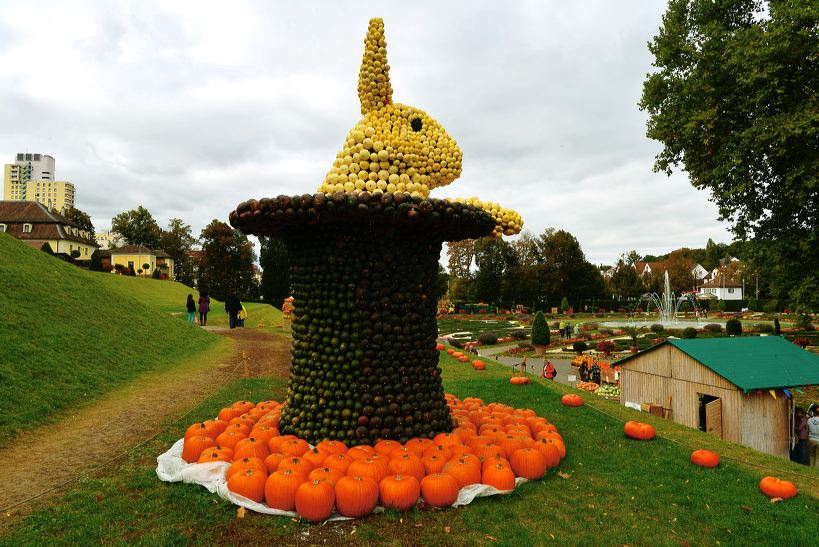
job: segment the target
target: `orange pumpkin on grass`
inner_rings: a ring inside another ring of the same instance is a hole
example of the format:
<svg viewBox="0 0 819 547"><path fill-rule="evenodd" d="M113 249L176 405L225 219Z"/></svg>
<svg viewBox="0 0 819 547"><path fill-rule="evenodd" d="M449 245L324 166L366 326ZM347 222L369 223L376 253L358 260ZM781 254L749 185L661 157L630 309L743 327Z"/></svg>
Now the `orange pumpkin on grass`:
<svg viewBox="0 0 819 547"><path fill-rule="evenodd" d="M480 465L473 462L468 462L462 458L455 460L451 460L444 465L442 472L451 476L455 479L458 485L459 489L474 484L479 484L481 481L481 470Z"/></svg>
<svg viewBox="0 0 819 547"><path fill-rule="evenodd" d="M371 478L356 475L352 476L348 475L339 479L335 486L335 502L336 510L343 516L354 518L362 517L372 513L376 506L379 498L379 484Z"/></svg>
<svg viewBox="0 0 819 547"><path fill-rule="evenodd" d="M449 507L457 500L459 491L458 483L452 476L445 473L436 473L425 476L420 484L421 496L426 504L436 507Z"/></svg>
<svg viewBox="0 0 819 547"><path fill-rule="evenodd" d="M536 480L541 478L545 473L548 467L546 459L543 454L537 450L532 448L522 448L513 452L510 456L509 460L515 475L530 480Z"/></svg>
<svg viewBox="0 0 819 547"><path fill-rule="evenodd" d="M266 471L253 468L248 468L241 472L235 473L231 475L227 482L227 486L230 491L234 493L256 502L262 502L265 498L265 484L267 479L267 475Z"/></svg>
<svg viewBox="0 0 819 547"><path fill-rule="evenodd" d="M306 481L305 477L299 473L291 469L287 469L274 472L269 475L265 484L265 499L268 506L272 508L287 511L293 511L295 507L295 495L299 486Z"/></svg>
<svg viewBox="0 0 819 547"><path fill-rule="evenodd" d="M690 462L701 467L712 468L719 466L720 462L719 456L715 453L707 450L696 450L691 455Z"/></svg>
<svg viewBox="0 0 819 547"><path fill-rule="evenodd" d="M332 513L335 502L335 496L333 487L327 481L317 480L303 482L298 486L295 496L295 507L297 514L308 521L317 522L326 520Z"/></svg>
<svg viewBox="0 0 819 547"><path fill-rule="evenodd" d="M420 496L420 482L417 478L413 476L397 474L385 477L380 483L379 488L382 507L395 509L401 511L408 511L411 507L415 505Z"/></svg>
<svg viewBox="0 0 819 547"><path fill-rule="evenodd" d="M654 427L645 423L633 421L627 421L624 426L624 433L627 437L638 440L649 440L654 439L656 435L656 431Z"/></svg>
<svg viewBox="0 0 819 547"><path fill-rule="evenodd" d="M507 491L514 490L515 486L515 473L508 467L500 463L496 463L488 466L483 469L481 483L491 486L501 491Z"/></svg>
<svg viewBox="0 0 819 547"><path fill-rule="evenodd" d="M574 394L565 394L561 399L561 404L568 407L579 407L584 405L584 400L580 395Z"/></svg>
<svg viewBox="0 0 819 547"><path fill-rule="evenodd" d="M204 436L194 436L184 440L182 455L182 459L189 463L196 463L204 450L217 446L216 442L213 438Z"/></svg>
<svg viewBox="0 0 819 547"><path fill-rule="evenodd" d="M794 484L790 481L782 480L778 478L770 476L765 476L760 482L759 486L761 491L766 495L772 498L790 499L796 496L798 491Z"/></svg>

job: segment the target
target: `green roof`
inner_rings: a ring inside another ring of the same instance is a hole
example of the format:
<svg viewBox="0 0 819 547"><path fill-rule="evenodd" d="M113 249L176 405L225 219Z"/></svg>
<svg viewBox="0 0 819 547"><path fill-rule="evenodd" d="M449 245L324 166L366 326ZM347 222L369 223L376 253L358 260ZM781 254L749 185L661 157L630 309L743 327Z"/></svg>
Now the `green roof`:
<svg viewBox="0 0 819 547"><path fill-rule="evenodd" d="M622 364L667 344L672 345L746 392L753 390L797 387L801 386L819 384L819 356L796 345L779 336L748 336L744 337L668 340L645 351L626 357L613 364Z"/></svg>

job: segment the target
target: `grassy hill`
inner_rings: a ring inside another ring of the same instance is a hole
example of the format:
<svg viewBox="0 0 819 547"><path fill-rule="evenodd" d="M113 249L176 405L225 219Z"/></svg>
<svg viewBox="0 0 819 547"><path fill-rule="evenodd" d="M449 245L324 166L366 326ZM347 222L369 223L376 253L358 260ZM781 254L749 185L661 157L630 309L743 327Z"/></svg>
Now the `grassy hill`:
<svg viewBox="0 0 819 547"><path fill-rule="evenodd" d="M185 298L191 289L178 283L84 271L24 245L5 234L0 234L0 442L16 434L111 389L144 372L169 368L185 357L207 350L219 341L216 336L168 315L172 307L184 311Z"/></svg>

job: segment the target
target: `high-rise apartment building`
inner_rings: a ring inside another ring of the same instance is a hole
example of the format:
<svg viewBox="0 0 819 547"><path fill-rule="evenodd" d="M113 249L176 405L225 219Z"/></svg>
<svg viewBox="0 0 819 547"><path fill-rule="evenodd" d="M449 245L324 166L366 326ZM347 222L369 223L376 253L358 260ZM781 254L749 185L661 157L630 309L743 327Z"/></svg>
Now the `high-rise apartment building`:
<svg viewBox="0 0 819 547"><path fill-rule="evenodd" d="M18 153L14 163L4 165L4 183L3 200L9 200L36 201L60 212L74 206L75 196L75 189L73 184L68 181L55 181L55 161L53 157L44 154Z"/></svg>

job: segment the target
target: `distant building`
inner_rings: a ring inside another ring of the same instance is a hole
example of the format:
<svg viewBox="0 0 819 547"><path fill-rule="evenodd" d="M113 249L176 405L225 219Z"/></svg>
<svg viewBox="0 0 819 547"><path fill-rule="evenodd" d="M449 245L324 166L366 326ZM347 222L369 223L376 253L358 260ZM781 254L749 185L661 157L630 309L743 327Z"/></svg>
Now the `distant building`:
<svg viewBox="0 0 819 547"><path fill-rule="evenodd" d="M4 179L3 200L10 201L32 201L41 203L52 209L63 212L68 208L73 208L75 201L75 188L71 182L55 180L55 161L53 157L43 154L17 153L15 162L4 166Z"/></svg>
<svg viewBox="0 0 819 547"><path fill-rule="evenodd" d="M108 250L120 246L122 242L119 234L113 231L103 231L101 232L95 232L95 238L101 250Z"/></svg>
<svg viewBox="0 0 819 547"><path fill-rule="evenodd" d="M98 246L90 233L78 227L71 221L40 203L28 201L0 201L0 232L5 232L33 247L41 248L47 243L53 253L58 255L71 256L74 251L78 251L80 256L75 259L85 261L89 260Z"/></svg>
<svg viewBox="0 0 819 547"><path fill-rule="evenodd" d="M128 268L136 273L142 270L140 275L151 276L156 269L171 279L175 279L174 260L162 249L153 249L140 245L126 245L115 250L105 250L100 252L100 257L104 267L108 263L113 266L120 265Z"/></svg>
<svg viewBox="0 0 819 547"><path fill-rule="evenodd" d="M650 262L638 261L635 265L638 275L643 276L647 276L654 272L661 274L666 270L665 262L660 261L654 262Z"/></svg>

